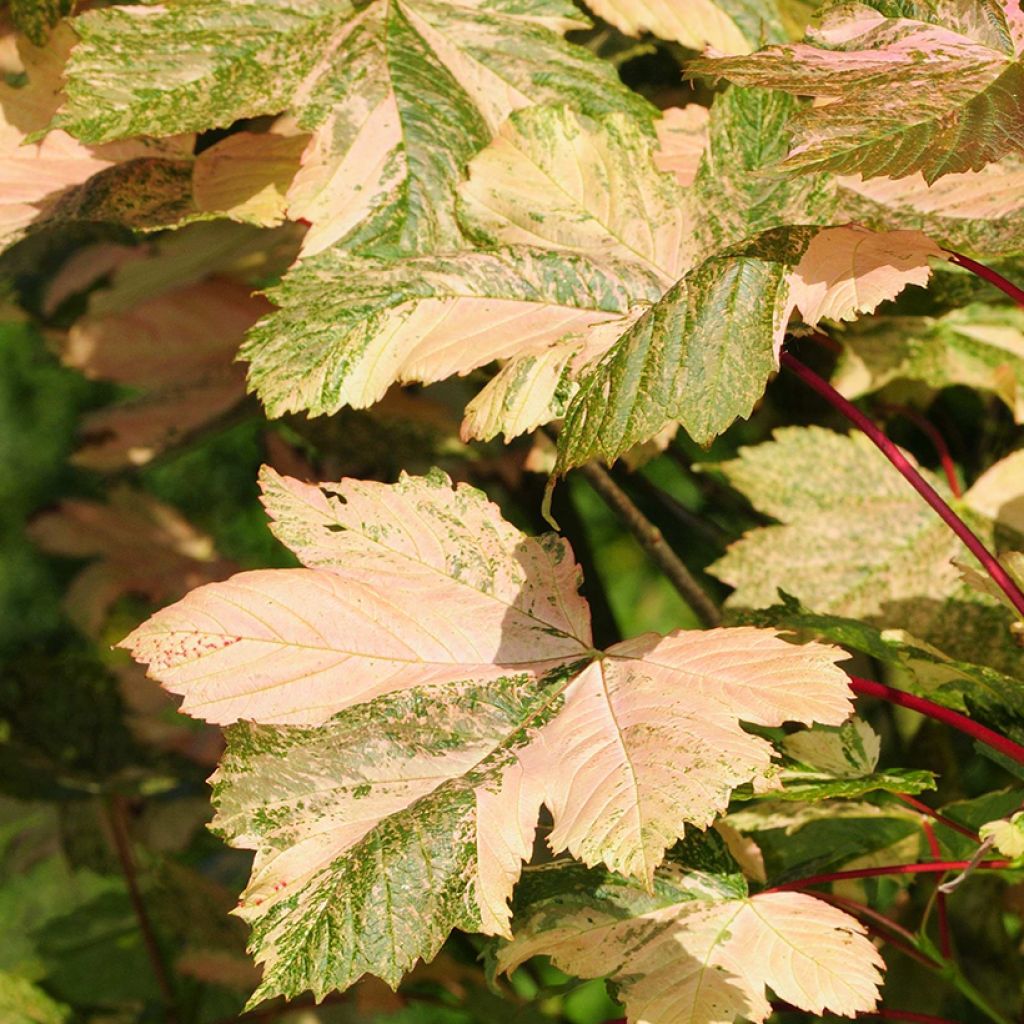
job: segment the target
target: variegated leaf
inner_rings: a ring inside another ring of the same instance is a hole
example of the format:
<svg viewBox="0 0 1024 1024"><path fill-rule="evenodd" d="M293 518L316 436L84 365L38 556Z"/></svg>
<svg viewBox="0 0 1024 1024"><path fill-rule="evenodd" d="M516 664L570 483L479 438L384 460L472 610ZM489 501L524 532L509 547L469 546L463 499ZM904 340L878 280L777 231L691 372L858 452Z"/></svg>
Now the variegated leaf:
<svg viewBox="0 0 1024 1024"><path fill-rule="evenodd" d="M865 619L869 623L910 632L961 661L983 663L1012 674L1020 669L1021 654L1008 627L1013 618L998 604L961 583L953 559L969 557L957 539L866 438L813 427L779 429L773 441L740 451L740 457L719 467L728 481L780 524L751 530L712 567L714 574L737 589L727 602L734 609L772 606L781 588L818 612ZM994 521L975 510L973 491L958 503L941 483L924 474L989 545L997 538ZM1016 493L1024 492L1024 476L1016 481Z"/></svg>
<svg viewBox="0 0 1024 1024"><path fill-rule="evenodd" d="M894 8L880 0L865 3L840 3L828 9L807 43L769 46L749 56L704 58L690 64L690 73L724 77L737 84L776 89L819 100L792 119L797 136L783 167L800 172L825 170L897 178L920 171L929 183L945 174L976 170L1024 147L1024 66L1021 62L1021 40L1013 25L1014 0L989 3L978 0L943 7L915 2Z"/></svg>
<svg viewBox="0 0 1024 1024"><path fill-rule="evenodd" d="M877 317L863 321L836 335L844 350L832 378L833 385L850 399L875 391L898 381L915 381L934 389L960 385L991 392L1007 406L1017 423L1024 422L1024 310L1011 306L991 306L978 303L962 306L938 317L919 316Z"/></svg>
<svg viewBox="0 0 1024 1024"><path fill-rule="evenodd" d="M80 38L68 70L68 103L54 123L87 142L230 125L239 119L290 111L300 129L313 133L288 198L291 216L313 222L304 249L310 255L338 242L363 243L384 237L416 252L459 245L452 192L468 160L482 148L512 111L532 104L570 100L585 114L622 110L642 119L651 113L643 101L620 85L610 67L561 39L561 32L587 24L576 8L562 0L536 0L520 11L495 0L448 2L436 0L378 0L361 6L317 0L275 0L271 3L182 0L165 6L107 8L74 20Z"/></svg>
<svg viewBox="0 0 1024 1024"><path fill-rule="evenodd" d="M202 588L153 617L123 642L170 690L184 695L183 711L223 724L243 718L276 723L318 724L343 709L381 695L428 684L497 678L516 673L537 674L589 655L588 609L576 592L580 577L563 541L529 539L506 523L480 492L466 486L453 491L446 477L405 478L396 486L350 480L330 497L316 487L265 472L265 498L277 531L308 568L246 572L216 587Z"/></svg>
<svg viewBox="0 0 1024 1024"><path fill-rule="evenodd" d="M1024 251L1024 163L1019 156L1010 155L977 171L951 173L929 184L919 172L900 179L875 178L864 180L856 174L837 178L839 209L843 216L875 229L911 228L923 231L944 246L970 253L981 259L993 259Z"/></svg>
<svg viewBox="0 0 1024 1024"><path fill-rule="evenodd" d="M537 248L517 247L390 260L356 259L337 248L305 260L268 294L280 309L252 330L240 354L250 362L249 382L272 416L303 409L315 414L333 413L344 405L364 407L378 401L394 382L430 382L470 371L497 359L544 353L563 338L620 318L639 300L656 298L661 289L656 278L641 266L619 260Z"/></svg>
<svg viewBox="0 0 1024 1024"><path fill-rule="evenodd" d="M591 648L587 605L577 593L580 576L564 540L526 537L501 519L481 493L437 475L389 485L355 481L317 487L264 472L264 497L276 532L307 568L247 573L199 590L150 619L123 642L170 690L185 695L184 709L218 722L244 718L294 727L235 725L216 788L219 829L233 843L259 852L242 912L254 925L254 946L266 969L259 997L346 986L367 970L394 983L417 957L431 957L451 928L506 933L507 899L529 851L541 801L553 810L551 841L649 880L663 853L689 824L707 825L741 783L764 784L771 773L769 744L739 728L741 720L772 726L788 721L840 723L850 711L850 693L830 647L789 645L771 631L743 629L641 637L600 654Z"/></svg>
<svg viewBox="0 0 1024 1024"><path fill-rule="evenodd" d="M647 32L697 50L709 46L729 54L747 54L759 43L766 32L775 42L784 37L778 14L771 2L756 6L737 0L693 0L684 7L670 0L588 0L587 6L599 16L626 34L635 36Z"/></svg>
<svg viewBox="0 0 1024 1024"><path fill-rule="evenodd" d="M766 990L808 1012L852 1016L875 1007L884 962L856 919L805 893L778 892L747 896L742 880L691 869L682 858L668 862L657 872L652 893L618 878L594 872L584 878L574 865L556 864L530 870L525 896L517 901L514 938L498 950L497 969L509 971L533 955L546 954L561 969L583 977L610 977L626 1007L627 1020L636 1024L731 1024L740 1018L760 1023L772 1013Z"/></svg>

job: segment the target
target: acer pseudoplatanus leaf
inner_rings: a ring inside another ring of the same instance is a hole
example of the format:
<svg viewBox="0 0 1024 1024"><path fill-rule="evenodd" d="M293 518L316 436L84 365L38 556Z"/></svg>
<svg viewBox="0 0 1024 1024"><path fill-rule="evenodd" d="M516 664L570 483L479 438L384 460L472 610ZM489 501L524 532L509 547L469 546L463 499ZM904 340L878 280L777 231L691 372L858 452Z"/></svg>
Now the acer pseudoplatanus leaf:
<svg viewBox="0 0 1024 1024"><path fill-rule="evenodd" d="M704 58L690 64L691 73L721 76L746 87L755 85L815 98L821 102L802 109L792 120L796 142L782 166L797 171L832 171L898 178L920 171L929 183L949 173L979 170L989 163L1021 151L1024 138L1024 35L1019 0L975 0L942 6L916 2L894 5L878 0L861 3L838 3L826 11L806 43L773 45L746 56Z"/></svg>
<svg viewBox="0 0 1024 1024"><path fill-rule="evenodd" d="M154 616L123 642L169 689L184 696L183 709L208 720L229 723L227 752L215 780L216 828L229 842L258 852L240 912L253 925L253 948L265 971L258 997L346 987L367 971L395 984L417 959L433 957L452 928L507 935L511 890L530 851L541 803L550 807L554 825L548 842L593 866L600 862L649 886L664 853L689 825L708 826L740 783L773 786L772 746L739 725L777 726L787 721L839 724L850 712L850 698L835 648L786 644L772 631L744 627L634 638L600 653L592 648L587 606L577 591L581 577L566 542L554 537L529 538L505 522L481 493L437 474L389 485L351 480L317 487L263 472L264 499L277 534L299 556L304 568L249 572L203 588Z"/></svg>
<svg viewBox="0 0 1024 1024"><path fill-rule="evenodd" d="M816 1014L827 1012L850 1016L875 1006L883 962L860 924L837 908L805 893L768 892L750 896L745 880L713 834L705 839L694 837L676 847L656 873L651 890L612 874L563 861L528 869L517 895L514 936L498 950L497 969L508 972L535 954L549 955L556 966L582 977L611 976L630 1020L644 1024L731 1024L739 1018L759 1022L771 1015L766 988L791 1004Z"/></svg>
<svg viewBox="0 0 1024 1024"><path fill-rule="evenodd" d="M562 32L589 24L578 8L561 0L544 0L517 8L498 2L411 0L357 4L327 0L278 0L262 3L204 0L147 7L116 7L89 12L73 22L81 39L66 72L68 101L54 123L87 142L227 126L240 119L288 112L310 137L298 173L288 191L289 216L311 222L304 249L310 255L338 242L364 245L381 240L417 252L460 245L454 210L454 189L468 160L484 146L512 111L538 103L570 101L585 114L622 110L642 121L654 113L640 97L621 86L610 66L562 39Z"/></svg>

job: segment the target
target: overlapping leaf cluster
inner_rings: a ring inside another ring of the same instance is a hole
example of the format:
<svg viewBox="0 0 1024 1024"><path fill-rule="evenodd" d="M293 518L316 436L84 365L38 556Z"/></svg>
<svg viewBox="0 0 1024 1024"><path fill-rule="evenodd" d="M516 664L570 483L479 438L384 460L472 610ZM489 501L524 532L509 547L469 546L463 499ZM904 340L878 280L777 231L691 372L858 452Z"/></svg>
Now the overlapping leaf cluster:
<svg viewBox="0 0 1024 1024"><path fill-rule="evenodd" d="M593 13L626 37L648 33L695 51L686 74L730 81L710 102L660 111L622 83L611 64L565 36L591 24L569 0L185 0L84 10L13 0L0 99L0 239L15 254L56 230L94 232L36 297L38 314L60 325L63 362L116 388L116 402L86 415L77 466L122 474L160 459L244 409L246 387L271 418L373 407L401 385L470 376L460 442L510 440L560 420L555 473L666 443L677 428L705 447L760 404L789 336L828 327L840 352L833 382L851 398L881 392L912 401L954 384L989 392L1021 422L1024 342L1020 312L984 293L923 306L883 307L910 286L962 287L950 251L1013 263L1024 250L1024 16L1015 0L829 2L809 22L792 3L592 1ZM123 486L105 504L71 499L34 522L31 535L52 553L99 560L73 576L65 607L82 632L96 638L125 594L170 605L133 630L124 643L191 715L226 728L227 747L212 780L218 835L256 857L240 906L262 976L252 1000L348 988L368 973L395 985L419 962L435 957L453 929L498 937L496 967L510 971L537 953L579 977L610 977L632 1021L667 1024L766 1019L774 996L814 1014L867 1012L876 1003L882 962L857 920L807 894L749 888L822 867L818 840L781 841L850 819L869 838L844 833L835 864L915 857L918 821L884 793L914 794L934 784L930 772L878 768L879 736L852 712L838 644L903 672L909 686L1024 739L1018 622L930 512L868 443L821 427L795 426L710 468L763 516L709 570L733 590L726 607L747 625L635 637L597 651L569 542L520 532L478 491L437 474L311 485L301 453L285 450L293 476L264 469L261 494L275 534L302 565L242 572L183 518L151 496ZM1024 550L1024 477L1018 451L988 467L961 498L934 482L986 543L1004 553ZM62 1020L62 1008L0 966L0 1007L37 1021ZM159 745L203 762L210 749L158 731L158 711L137 715ZM1016 824L1000 810L979 823L1013 851ZM545 853L534 855L538 823L549 824Z"/></svg>

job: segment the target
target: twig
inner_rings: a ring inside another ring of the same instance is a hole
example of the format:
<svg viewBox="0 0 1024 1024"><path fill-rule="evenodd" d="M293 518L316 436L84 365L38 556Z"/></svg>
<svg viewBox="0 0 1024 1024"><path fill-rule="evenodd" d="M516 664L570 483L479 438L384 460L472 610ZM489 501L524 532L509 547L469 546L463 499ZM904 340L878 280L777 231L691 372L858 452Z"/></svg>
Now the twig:
<svg viewBox="0 0 1024 1024"><path fill-rule="evenodd" d="M979 846L973 857L962 866L962 870L957 876L942 884L937 888L941 894L949 894L954 892L979 866L983 866L983 861L986 853L990 850L994 843L993 837L989 835Z"/></svg>
<svg viewBox="0 0 1024 1024"><path fill-rule="evenodd" d="M901 451L873 422L822 378L789 353L783 351L781 364L790 370L864 433L975 556L1020 614L1024 617L1024 593L998 561L973 532L921 475Z"/></svg>
<svg viewBox="0 0 1024 1024"><path fill-rule="evenodd" d="M1024 765L1024 747L984 726L962 714L926 699L888 686L880 683L851 676L850 687L858 694L876 697L898 706L905 707L944 723L989 746L1015 761Z"/></svg>
<svg viewBox="0 0 1024 1024"><path fill-rule="evenodd" d="M940 879L935 892L935 902L938 920L940 945L940 949L944 958L948 960L952 958L952 942L946 902L946 892ZM941 856L941 849L930 822L922 821L921 825L932 856L938 860Z"/></svg>
<svg viewBox="0 0 1024 1024"><path fill-rule="evenodd" d="M602 467L592 462L580 467L580 471L600 497L616 512L624 524L666 576L705 626L712 627L721 624L721 615L717 607L665 540L659 528L649 520Z"/></svg>
<svg viewBox="0 0 1024 1024"><path fill-rule="evenodd" d="M105 808L116 851L125 879L129 896L147 952L153 973L164 1000L168 1024L177 1024L179 1018L173 984L158 941L154 931L138 884L137 873L125 816L123 797L116 794L106 799Z"/></svg>
<svg viewBox="0 0 1024 1024"><path fill-rule="evenodd" d="M882 403L877 407L883 411L901 416L913 423L919 430L927 436L935 449L951 492L957 499L963 496L954 461L944 437L935 425L922 414L907 406L886 403Z"/></svg>

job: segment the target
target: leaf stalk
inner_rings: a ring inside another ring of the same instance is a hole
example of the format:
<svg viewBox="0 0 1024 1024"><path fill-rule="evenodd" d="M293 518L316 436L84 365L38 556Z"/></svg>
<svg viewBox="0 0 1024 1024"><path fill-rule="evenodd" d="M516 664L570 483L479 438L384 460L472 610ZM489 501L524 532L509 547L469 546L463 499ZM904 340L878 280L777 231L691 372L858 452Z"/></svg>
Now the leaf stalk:
<svg viewBox="0 0 1024 1024"><path fill-rule="evenodd" d="M822 378L788 352L782 352L781 364L792 372L864 433L974 555L1020 614L1024 618L1024 593L993 555L967 525L923 477L902 452L873 422Z"/></svg>

